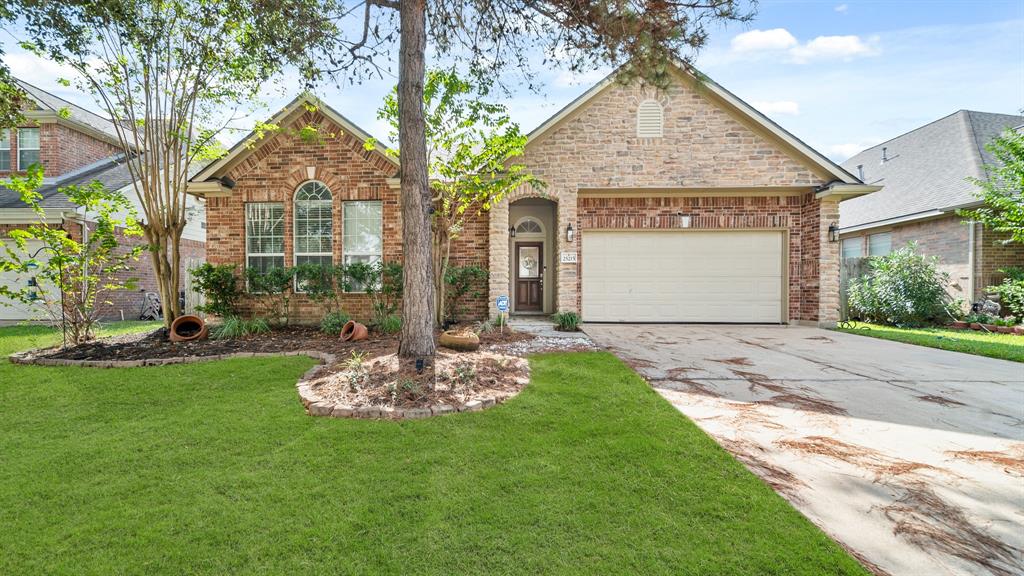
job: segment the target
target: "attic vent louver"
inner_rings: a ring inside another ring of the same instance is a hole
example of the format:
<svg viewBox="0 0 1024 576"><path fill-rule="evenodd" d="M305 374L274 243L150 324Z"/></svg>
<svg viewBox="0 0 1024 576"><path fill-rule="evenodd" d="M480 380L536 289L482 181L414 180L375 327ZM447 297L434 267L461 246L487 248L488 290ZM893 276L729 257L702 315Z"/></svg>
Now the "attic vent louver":
<svg viewBox="0 0 1024 576"><path fill-rule="evenodd" d="M637 136L643 138L659 138L663 136L663 111L661 106L656 100L645 100L639 104L637 111Z"/></svg>

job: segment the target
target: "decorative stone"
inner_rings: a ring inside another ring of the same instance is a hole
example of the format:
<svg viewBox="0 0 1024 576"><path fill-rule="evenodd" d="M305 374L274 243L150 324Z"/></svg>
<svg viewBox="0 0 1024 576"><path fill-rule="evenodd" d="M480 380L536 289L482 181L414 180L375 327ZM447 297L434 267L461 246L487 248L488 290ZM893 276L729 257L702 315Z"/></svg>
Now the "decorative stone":
<svg viewBox="0 0 1024 576"><path fill-rule="evenodd" d="M479 411L483 409L483 403L479 400L471 400L465 404L465 409L468 411Z"/></svg>
<svg viewBox="0 0 1024 576"><path fill-rule="evenodd" d="M349 406L343 405L335 405L335 406L330 415L337 418L347 418L352 417L353 413L353 408Z"/></svg>
<svg viewBox="0 0 1024 576"><path fill-rule="evenodd" d="M434 415L439 415L448 414L456 412L455 407L450 405L439 405L431 407L431 410Z"/></svg>
<svg viewBox="0 0 1024 576"><path fill-rule="evenodd" d="M429 417L433 414L429 408L405 408L404 411L404 418L411 419L420 419Z"/></svg>
<svg viewBox="0 0 1024 576"><path fill-rule="evenodd" d="M367 418L371 419L380 417L380 409L376 407L360 407L355 410L355 416L359 418Z"/></svg>
<svg viewBox="0 0 1024 576"><path fill-rule="evenodd" d="M494 406L496 402L494 398L486 398L482 400L482 404L483 408L488 408Z"/></svg>
<svg viewBox="0 0 1024 576"><path fill-rule="evenodd" d="M316 416L330 416L334 408L334 405L326 402L317 402L310 405L308 409L311 415Z"/></svg>

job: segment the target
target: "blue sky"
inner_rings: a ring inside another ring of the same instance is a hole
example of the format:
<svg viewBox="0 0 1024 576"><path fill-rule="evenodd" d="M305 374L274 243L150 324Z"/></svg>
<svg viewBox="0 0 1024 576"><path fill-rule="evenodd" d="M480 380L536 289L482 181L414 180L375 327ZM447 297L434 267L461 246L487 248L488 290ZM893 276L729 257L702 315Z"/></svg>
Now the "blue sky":
<svg viewBox="0 0 1024 576"><path fill-rule="evenodd" d="M757 18L749 24L713 30L710 44L694 60L702 71L820 151L840 161L860 150L961 109L1017 114L1024 106L1024 0L947 1L925 0L761 0ZM520 90L506 100L514 119L528 132L605 75L606 69L577 76L555 69L539 69L537 78L544 85L540 94ZM387 137L387 130L375 117L376 106L395 79L384 79L346 88L325 88L320 95L336 109L378 137ZM79 95L55 83L67 72L18 50L9 37L4 40L9 65L17 76L88 108L98 109L89 96ZM268 109L278 109L294 95L278 93L267 94Z"/></svg>

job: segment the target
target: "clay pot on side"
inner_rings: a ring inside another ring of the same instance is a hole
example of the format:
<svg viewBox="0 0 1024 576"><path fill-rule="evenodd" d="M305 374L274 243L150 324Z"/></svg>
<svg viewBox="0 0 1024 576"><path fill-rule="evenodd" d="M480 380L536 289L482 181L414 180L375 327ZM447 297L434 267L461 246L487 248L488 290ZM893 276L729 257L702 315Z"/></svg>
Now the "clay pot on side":
<svg viewBox="0 0 1024 576"><path fill-rule="evenodd" d="M439 337L438 342L441 346L460 351L474 351L478 349L480 344L479 336L472 332L463 332L445 331Z"/></svg>
<svg viewBox="0 0 1024 576"><path fill-rule="evenodd" d="M183 342L200 340L205 339L208 335L208 328L204 320L198 316L190 315L178 316L172 323L169 337L172 342Z"/></svg>
<svg viewBox="0 0 1024 576"><path fill-rule="evenodd" d="M951 328L956 329L967 329L970 327L970 323L963 321L955 321L951 323Z"/></svg>
<svg viewBox="0 0 1024 576"><path fill-rule="evenodd" d="M365 340L368 336L368 330L366 326L360 323L350 320L344 325L340 336L343 341L358 341Z"/></svg>
<svg viewBox="0 0 1024 576"><path fill-rule="evenodd" d="M970 323L970 328L973 330L981 330L981 325L982 324L974 322L976 323Z"/></svg>

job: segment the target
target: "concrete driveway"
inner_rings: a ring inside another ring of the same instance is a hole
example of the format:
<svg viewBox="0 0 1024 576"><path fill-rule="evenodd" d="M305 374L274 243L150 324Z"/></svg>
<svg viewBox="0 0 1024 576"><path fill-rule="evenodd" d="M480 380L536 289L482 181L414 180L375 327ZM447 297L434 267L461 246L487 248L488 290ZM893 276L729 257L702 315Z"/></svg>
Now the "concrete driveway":
<svg viewBox="0 0 1024 576"><path fill-rule="evenodd" d="M860 336L802 327L659 325L596 325L584 326L593 340L630 363L667 399L812 520L879 574L1023 574L1024 562L1024 365Z"/></svg>

